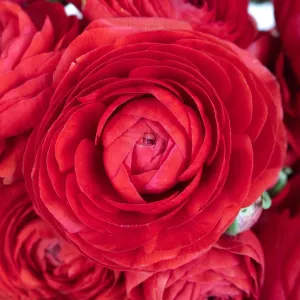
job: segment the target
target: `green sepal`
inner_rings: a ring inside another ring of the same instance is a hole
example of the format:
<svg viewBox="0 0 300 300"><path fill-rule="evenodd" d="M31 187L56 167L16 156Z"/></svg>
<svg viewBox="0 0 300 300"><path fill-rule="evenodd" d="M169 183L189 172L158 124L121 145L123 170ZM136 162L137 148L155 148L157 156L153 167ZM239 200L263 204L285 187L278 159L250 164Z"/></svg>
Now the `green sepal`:
<svg viewBox="0 0 300 300"><path fill-rule="evenodd" d="M289 167L284 167L282 170L283 172L289 176L293 173L293 170Z"/></svg>
<svg viewBox="0 0 300 300"><path fill-rule="evenodd" d="M261 197L262 204L262 208L266 210L270 208L272 204L272 201L268 193L266 192L264 192Z"/></svg>
<svg viewBox="0 0 300 300"><path fill-rule="evenodd" d="M285 167L280 171L277 182L272 188L268 190L269 195L273 198L274 197L285 187L288 181L288 176L292 174L292 170L291 168Z"/></svg>
<svg viewBox="0 0 300 300"><path fill-rule="evenodd" d="M239 228L238 221L236 218L235 221L229 226L225 232L227 235L232 236L236 236L239 232Z"/></svg>

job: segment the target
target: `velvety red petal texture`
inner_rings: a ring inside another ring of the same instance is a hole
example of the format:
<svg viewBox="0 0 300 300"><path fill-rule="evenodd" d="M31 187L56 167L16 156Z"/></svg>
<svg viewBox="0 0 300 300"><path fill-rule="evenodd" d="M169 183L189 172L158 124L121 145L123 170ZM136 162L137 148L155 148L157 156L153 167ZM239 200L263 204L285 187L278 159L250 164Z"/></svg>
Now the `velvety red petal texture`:
<svg viewBox="0 0 300 300"><path fill-rule="evenodd" d="M8 184L20 176L22 157L30 131L34 128L44 114L49 103L48 99L54 91L51 86L53 73L61 55L61 49L65 48L78 33L78 22L76 18L69 18L65 15L63 6L45 1L33 1L24 8L14 3L7 1L0 1L0 8L0 124L0 184Z"/></svg>
<svg viewBox="0 0 300 300"><path fill-rule="evenodd" d="M260 296L264 274L264 263L263 252L259 242L253 233L249 231L243 233L236 237L222 237L218 243L206 254L193 260L188 263L177 268L177 269L154 273L146 272L125 272L126 284L126 291L128 299L133 300L143 299L148 300L198 299L261 299Z"/></svg>
<svg viewBox="0 0 300 300"><path fill-rule="evenodd" d="M266 264L266 273L263 291L262 294L262 299L270 300L272 299L281 300L300 299L300 293L300 218L299 209L297 214L295 215L293 210L274 210L266 213L262 218L259 229L259 234L258 235L264 249ZM299 196L299 183L298 188L297 201Z"/></svg>
<svg viewBox="0 0 300 300"><path fill-rule="evenodd" d="M256 37L257 31L255 22L247 11L249 0L206 0L202 1L198 0L145 0L137 1L115 0L103 1L105 0L94 0L78 1L69 1L81 8L84 16L89 22L100 18L121 17L160 17L179 20L183 20L189 23L196 30L202 31L233 42L243 48L248 47Z"/></svg>
<svg viewBox="0 0 300 300"><path fill-rule="evenodd" d="M50 109L32 135L25 154L24 169L27 187L38 213L66 238L72 242L86 255L107 266L123 269L157 270L175 268L210 248L233 221L241 208L249 206L275 181L282 166L285 152L285 138L281 117L282 113L278 86L274 78L259 62L237 47L207 34L189 31L189 23L157 18L117 18L99 20L90 24L86 31L73 41L62 56L54 75L54 95L50 100Z"/></svg>
<svg viewBox="0 0 300 300"><path fill-rule="evenodd" d="M2 300L15 299L56 299L60 300L67 299L73 300L84 299L88 300L93 299L124 299L125 287L124 276L119 272L107 269L97 265L80 254L74 246L61 239L48 224L39 218L34 211L22 182L17 182L9 186L0 188L1 205L0 214L0 240L2 246L0 250L0 296Z"/></svg>
<svg viewBox="0 0 300 300"><path fill-rule="evenodd" d="M280 35L281 47L281 54L277 61L276 74L280 82L283 101L283 106L285 113L284 121L288 132L288 140L291 146L298 156L300 155L300 95L299 91L300 81L300 54L298 50L300 46L300 29L299 25L300 7L300 2L296 0L289 0L285 1L281 0L273 0L274 4L277 29Z"/></svg>

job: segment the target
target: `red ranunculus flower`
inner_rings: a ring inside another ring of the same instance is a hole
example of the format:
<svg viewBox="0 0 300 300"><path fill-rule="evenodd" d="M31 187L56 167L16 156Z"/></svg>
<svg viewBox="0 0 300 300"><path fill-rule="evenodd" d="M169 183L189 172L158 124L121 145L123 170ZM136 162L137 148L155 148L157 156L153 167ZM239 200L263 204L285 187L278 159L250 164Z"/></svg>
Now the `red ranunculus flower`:
<svg viewBox="0 0 300 300"><path fill-rule="evenodd" d="M213 244L233 221L240 209L253 203L276 179L282 165L285 143L281 119L279 91L275 80L267 70L245 52L232 45L206 34L189 31L189 24L163 19L121 19L97 20L68 47L61 59L54 76L57 86L51 101L50 109L33 135L27 148L24 168L28 189L39 213L62 234L76 245L86 255L104 264L115 268L160 269L175 267L200 251L205 250ZM156 28L166 28L170 30L152 31Z"/></svg>
<svg viewBox="0 0 300 300"><path fill-rule="evenodd" d="M273 0L275 9L276 25L279 32L282 45L282 52L278 60L276 74L280 82L283 99L283 107L285 114L284 119L288 134L288 139L294 151L300 156L300 74L300 54L298 50L300 46L300 31L299 26L300 2L296 0Z"/></svg>
<svg viewBox="0 0 300 300"><path fill-rule="evenodd" d="M71 1L78 6L82 11L85 18L90 21L99 19L100 18L121 17L159 17L183 20L190 23L193 29L203 31L227 40L229 40L244 48L248 47L254 39L257 33L256 25L254 21L247 11L248 5L248 0L153 0L130 1L120 0L112 0L108 1L100 0L88 0L84 1L75 0Z"/></svg>
<svg viewBox="0 0 300 300"><path fill-rule="evenodd" d="M264 286L261 299L268 300L285 300L300 299L300 218L299 209L297 214L293 214L293 210L283 210L278 211L274 210L265 213L260 223L259 236L264 250L266 263L266 273ZM299 183L298 186L298 193L294 196L298 197L294 200L299 200Z"/></svg>
<svg viewBox="0 0 300 300"><path fill-rule="evenodd" d="M7 1L0 1L0 35L1 39L0 56L0 169L0 185L10 183L19 176L22 156L24 151L28 135L43 114L48 104L46 100L52 92L52 75L61 54L59 49L64 48L77 34L77 21L73 18L69 18L65 15L63 7L59 4L54 4L43 1L37 1L29 4L24 11L20 5Z"/></svg>
<svg viewBox="0 0 300 300"><path fill-rule="evenodd" d="M300 299L300 208L299 196L300 188L300 174L296 172L289 180L285 187L273 200L273 205L271 209L263 214L256 228L256 231L264 249L266 264L266 277L261 299L270 300L285 300Z"/></svg>
<svg viewBox="0 0 300 300"><path fill-rule="evenodd" d="M42 53L45 53L64 48L75 38L77 34L78 20L74 17L67 17L64 11L64 7L57 3L52 3L41 0L35 0L23 6L9 1L0 1L0 16L2 43L1 47L0 70L0 74L14 70L22 61Z"/></svg>
<svg viewBox="0 0 300 300"><path fill-rule="evenodd" d="M247 231L234 238L224 236L219 241L208 253L174 270L168 270L161 272L154 273L144 272L125 272L127 299L134 300L138 300L143 299L148 300L157 299L155 300L214 299L259 299L263 281L264 263L263 252L260 244L253 232Z"/></svg>
<svg viewBox="0 0 300 300"><path fill-rule="evenodd" d="M281 41L283 45L283 49L288 58L295 73L300 83L300 55L298 50L300 46L300 30L299 25L300 3L298 0L273 0L275 10L276 26L279 32Z"/></svg>
<svg viewBox="0 0 300 300"><path fill-rule="evenodd" d="M22 182L17 182L9 186L0 188L1 205L0 214L0 240L1 244L0 255L0 296L2 300L15 299L53 299L57 300L102 299L120 300L124 299L125 288L123 274L102 267L82 256L75 247L59 238L50 226L36 215Z"/></svg>

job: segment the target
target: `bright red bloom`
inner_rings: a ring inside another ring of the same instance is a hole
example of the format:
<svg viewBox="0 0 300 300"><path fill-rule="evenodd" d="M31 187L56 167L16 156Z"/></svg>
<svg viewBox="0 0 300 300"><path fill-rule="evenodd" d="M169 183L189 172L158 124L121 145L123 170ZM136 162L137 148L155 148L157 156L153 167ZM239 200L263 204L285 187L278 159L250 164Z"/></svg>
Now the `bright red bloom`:
<svg viewBox="0 0 300 300"><path fill-rule="evenodd" d="M273 205L271 209L263 214L257 226L256 231L263 247L265 255L266 267L266 274L264 286L262 294L262 299L271 300L281 300L300 299L300 208L299 196L300 190L300 174L296 172L289 180L285 187L273 200Z"/></svg>
<svg viewBox="0 0 300 300"><path fill-rule="evenodd" d="M96 20L100 18L121 17L160 17L181 20L188 22L196 30L209 33L218 37L231 41L244 48L248 47L254 39L257 33L256 25L254 21L247 11L249 0L206 0L202 1L198 0L146 0L136 1L114 0L92 0L80 1L69 1L75 3L82 11L85 18L90 21Z"/></svg>
<svg viewBox="0 0 300 300"><path fill-rule="evenodd" d="M25 11L20 5L6 1L0 1L0 38L1 42L0 53L0 169L0 185L9 183L19 176L22 157L29 132L33 129L42 116L48 104L45 100L51 93L52 74L60 57L60 49L65 48L77 33L77 19L67 17L62 6L58 4L52 4L45 1L37 1L27 6Z"/></svg>
<svg viewBox="0 0 300 300"><path fill-rule="evenodd" d="M300 155L300 93L299 89L300 85L300 54L298 50L300 46L300 29L299 25L300 7L300 2L297 0L273 0L275 9L275 14L277 30L279 31L282 48L282 52L278 60L276 74L280 82L283 99L283 107L285 114L284 120L287 128L289 142L299 157Z"/></svg>
<svg viewBox="0 0 300 300"><path fill-rule="evenodd" d="M51 3L47 1L37 0L23 7L9 1L0 1L0 21L1 25L0 30L2 36L0 66L0 74L14 70L22 61L42 53L47 53L56 50L64 48L74 39L77 34L78 20L74 17L66 17L63 6L57 3Z"/></svg>
<svg viewBox="0 0 300 300"><path fill-rule="evenodd" d="M282 41L284 53L285 53L289 60L298 80L298 83L300 83L300 55L298 50L300 47L300 29L299 24L300 6L300 2L297 0L273 0L275 10L276 26L279 32L281 41Z"/></svg>
<svg viewBox="0 0 300 300"><path fill-rule="evenodd" d="M208 253L174 270L168 270L161 272L154 273L142 272L125 272L127 297L131 300L138 300L143 299L148 300L157 299L155 300L206 299L259 299L264 275L264 263L263 252L259 242L253 233L249 231L241 234L235 238L223 236L219 241Z"/></svg>
<svg viewBox="0 0 300 300"><path fill-rule="evenodd" d="M273 210L266 213L263 217L260 224L259 236L264 250L266 263L266 273L264 286L261 299L271 300L272 299L281 300L300 299L300 223L300 217L299 210L296 215L288 210L279 211ZM299 183L298 186L297 200L299 196Z"/></svg>
<svg viewBox="0 0 300 300"><path fill-rule="evenodd" d="M121 19L97 20L68 47L61 59L55 74L55 92L51 100L51 107L31 138L26 154L24 167L27 186L35 205L42 217L79 248L86 255L113 268L160 269L176 267L213 244L233 221L240 209L253 203L276 179L283 162L285 142L281 118L279 90L276 81L267 70L245 52L230 44L206 34L189 31L189 24L165 19ZM166 28L170 30L152 31L156 28Z"/></svg>
<svg viewBox="0 0 300 300"><path fill-rule="evenodd" d="M62 300L67 299L74 300L105 299L124 300L125 287L123 275L119 272L100 267L80 254L73 245L69 244L58 236L49 225L39 218L34 211L22 182L18 182L6 187L0 188L1 205L0 214L0 242L2 246L0 250L0 291L1 299L53 299Z"/></svg>

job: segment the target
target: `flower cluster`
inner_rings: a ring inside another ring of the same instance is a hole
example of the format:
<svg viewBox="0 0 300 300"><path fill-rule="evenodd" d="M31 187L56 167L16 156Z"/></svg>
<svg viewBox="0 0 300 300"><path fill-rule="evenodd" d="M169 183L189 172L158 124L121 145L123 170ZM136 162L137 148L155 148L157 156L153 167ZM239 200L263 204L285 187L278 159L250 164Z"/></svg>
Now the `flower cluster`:
<svg viewBox="0 0 300 300"><path fill-rule="evenodd" d="M27 0L2 0L0 4L0 219L0 300L50 299L91 300L255 299L300 299L300 235L300 206L296 198L300 190L300 96L300 55L297 47L300 43L297 21L300 17L300 6L296 0L274 0L276 27L268 32L259 32L254 19L247 12L248 0L104 0L70 1L81 11L83 19L67 16L64 6L69 1Z"/></svg>

